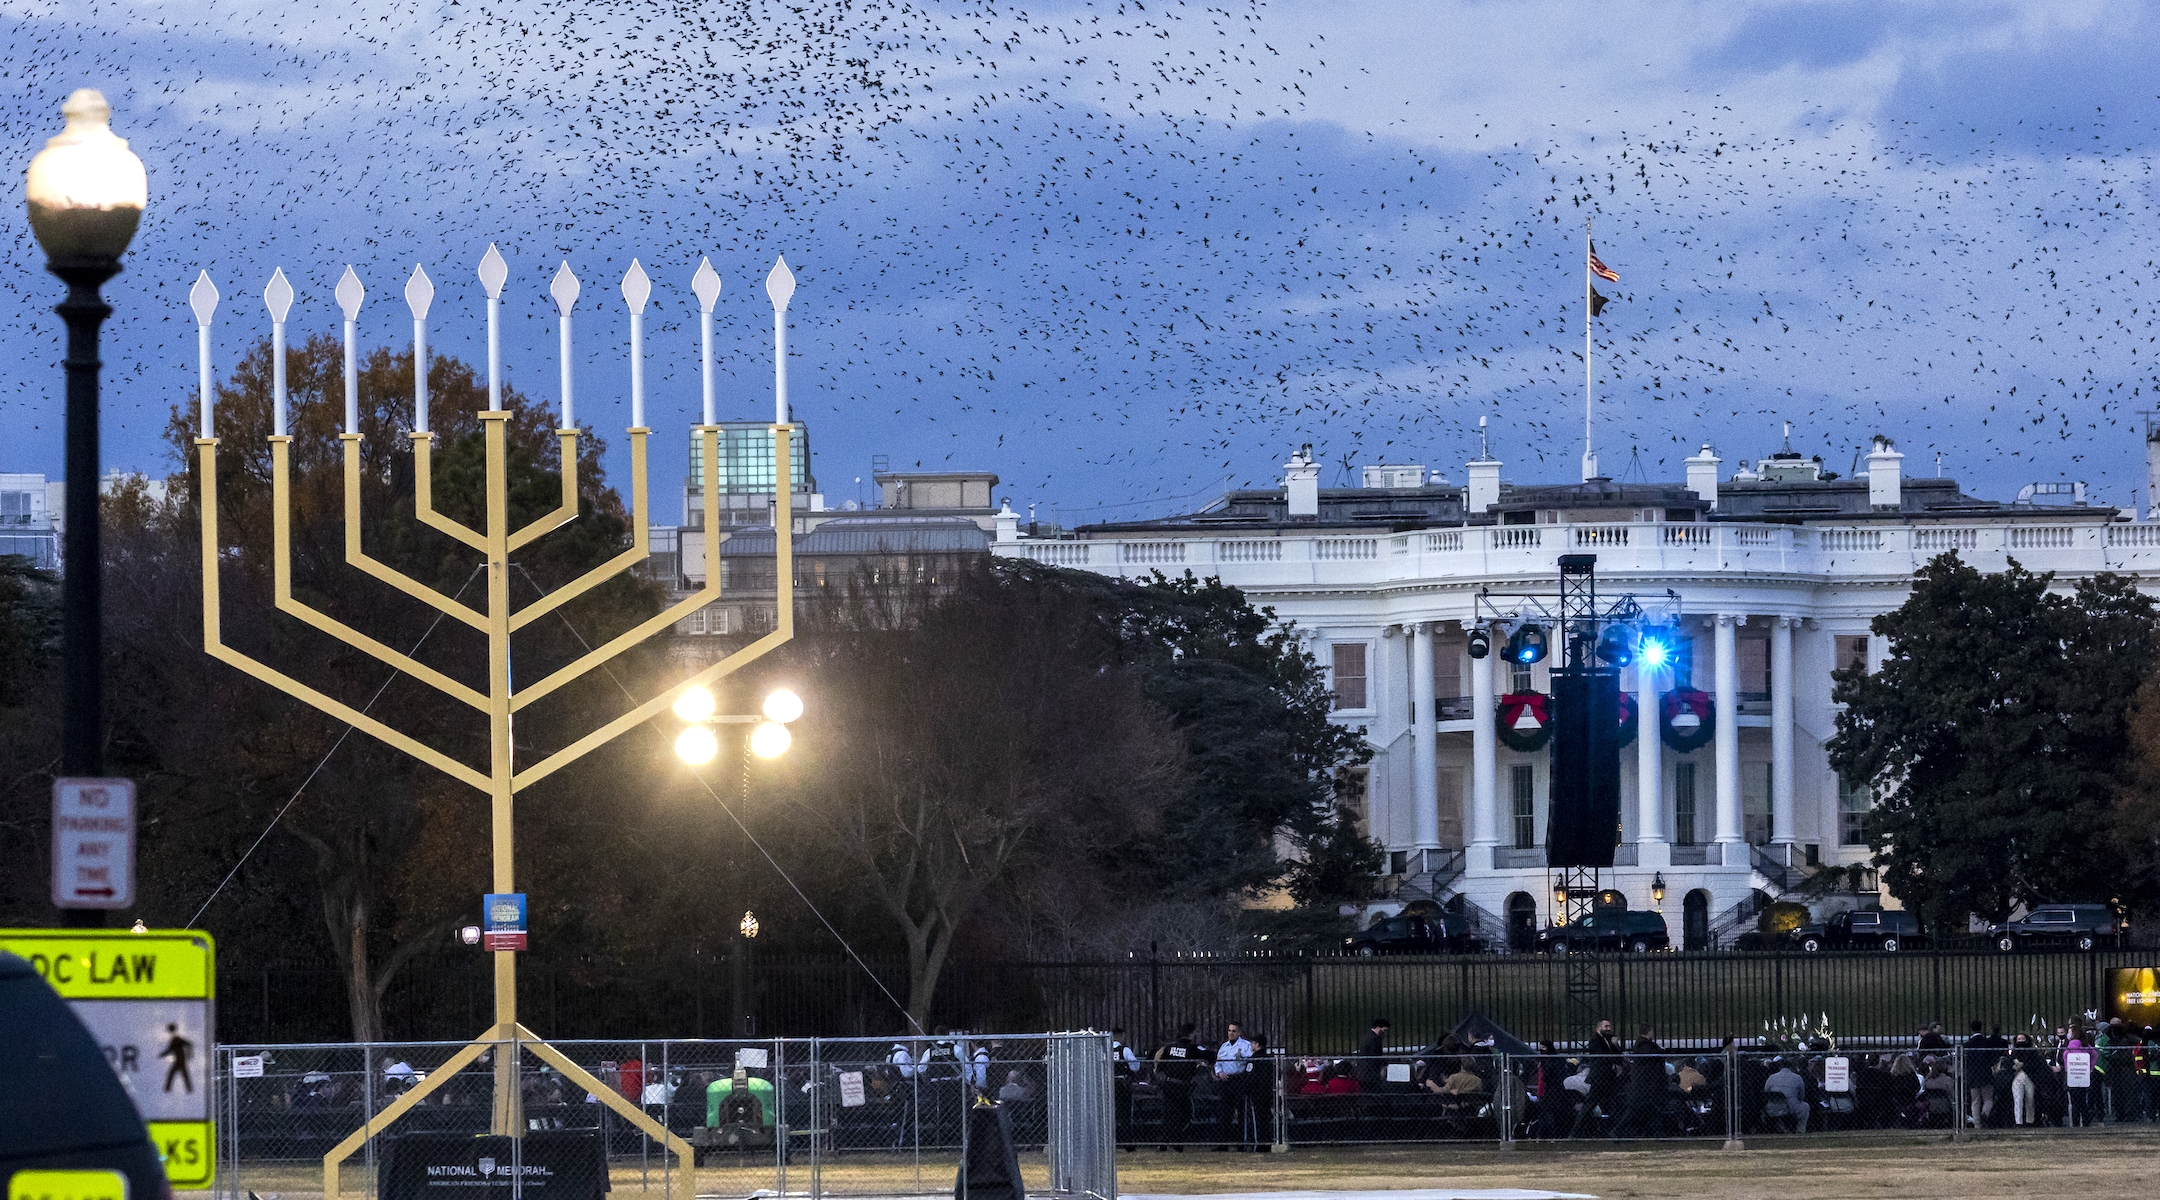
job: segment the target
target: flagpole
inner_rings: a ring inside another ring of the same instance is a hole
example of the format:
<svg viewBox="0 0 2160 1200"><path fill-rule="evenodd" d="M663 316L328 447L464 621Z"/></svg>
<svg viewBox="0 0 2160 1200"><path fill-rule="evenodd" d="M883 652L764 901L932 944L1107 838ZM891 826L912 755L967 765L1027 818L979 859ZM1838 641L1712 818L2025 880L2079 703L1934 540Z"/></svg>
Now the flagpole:
<svg viewBox="0 0 2160 1200"><path fill-rule="evenodd" d="M1584 449L1582 463L1582 475L1585 482L1597 475L1596 461L1592 438L1592 336L1591 332L1592 318L1591 298L1593 289L1589 262L1591 253L1591 218L1586 216L1586 246L1584 264L1585 296L1585 406Z"/></svg>

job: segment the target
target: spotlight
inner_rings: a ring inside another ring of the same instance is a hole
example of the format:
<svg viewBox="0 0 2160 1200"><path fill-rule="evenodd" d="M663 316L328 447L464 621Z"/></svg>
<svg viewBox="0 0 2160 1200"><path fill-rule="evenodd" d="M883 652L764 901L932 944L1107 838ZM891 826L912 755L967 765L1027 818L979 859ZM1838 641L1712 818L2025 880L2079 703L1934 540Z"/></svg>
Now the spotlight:
<svg viewBox="0 0 2160 1200"><path fill-rule="evenodd" d="M761 758L774 759L786 752L791 742L791 736L786 726L777 722L768 721L758 725L751 735L750 744L752 752Z"/></svg>
<svg viewBox="0 0 2160 1200"><path fill-rule="evenodd" d="M717 739L709 727L701 725L694 725L682 730L675 743L675 749L678 755L685 763L695 766L700 766L710 762L717 756L719 748Z"/></svg>
<svg viewBox="0 0 2160 1200"><path fill-rule="evenodd" d="M1671 662L1671 646L1664 634L1646 633L1641 637L1638 647L1638 657L1642 666L1653 669L1663 668Z"/></svg>
<svg viewBox="0 0 2160 1200"><path fill-rule="evenodd" d="M1600 660L1615 667L1624 667L1635 661L1637 649L1632 631L1626 625L1616 624L1607 627L1597 643L1596 654Z"/></svg>
<svg viewBox="0 0 2160 1200"><path fill-rule="evenodd" d="M1491 649L1491 637L1486 628L1481 625L1472 630L1468 637L1467 654L1474 660L1482 660L1489 656Z"/></svg>
<svg viewBox="0 0 2160 1200"><path fill-rule="evenodd" d="M1525 665L1537 663L1546 657L1549 645L1547 632L1543 627L1535 624L1524 624L1515 631L1507 646L1507 657L1511 662Z"/></svg>
<svg viewBox="0 0 2160 1200"><path fill-rule="evenodd" d="M797 694L787 689L779 689L770 694L763 703L763 713L769 720L783 724L797 720L804 713L804 703Z"/></svg>
<svg viewBox="0 0 2160 1200"><path fill-rule="evenodd" d="M710 691L701 686L689 689L676 699L672 707L676 716L685 722L700 723L709 720L716 708L716 699Z"/></svg>

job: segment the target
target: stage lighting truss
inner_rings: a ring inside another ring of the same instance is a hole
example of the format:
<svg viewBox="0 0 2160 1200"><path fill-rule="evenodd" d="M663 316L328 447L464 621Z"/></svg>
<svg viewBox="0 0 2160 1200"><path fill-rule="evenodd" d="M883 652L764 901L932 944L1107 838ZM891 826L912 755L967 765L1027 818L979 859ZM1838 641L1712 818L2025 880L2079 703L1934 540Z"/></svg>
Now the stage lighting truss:
<svg viewBox="0 0 2160 1200"><path fill-rule="evenodd" d="M1469 650L1472 657L1481 659L1496 651L1508 662L1526 665L1550 658L1556 641L1572 650L1565 660L1580 665L1665 667L1671 663L1681 612L1681 597L1670 588L1655 596L1621 595L1599 608L1594 617L1564 622L1558 612L1560 597L1557 593L1494 593L1489 587L1476 595Z"/></svg>

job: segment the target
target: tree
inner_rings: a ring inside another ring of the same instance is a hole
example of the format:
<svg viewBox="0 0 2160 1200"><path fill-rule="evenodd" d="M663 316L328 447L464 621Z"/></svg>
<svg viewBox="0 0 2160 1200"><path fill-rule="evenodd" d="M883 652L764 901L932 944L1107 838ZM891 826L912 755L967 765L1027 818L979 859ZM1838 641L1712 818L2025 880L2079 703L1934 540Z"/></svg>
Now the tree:
<svg viewBox="0 0 2160 1200"><path fill-rule="evenodd" d="M2115 828L2117 799L2131 775L2129 720L2133 698L2155 668L2155 608L2128 577L2105 573L2078 582L2065 594L2052 588L2053 575L2030 573L2013 560L2001 574L1983 574L1949 552L1917 573L1912 595L1900 609L1877 617L1870 628L1889 642L1880 672L1857 667L1835 672L1834 699L1845 705L1827 750L1839 776L1871 785L1877 800L1865 823L1868 839L1888 889L1938 925L1957 926L1969 912L1999 919L2018 903L2107 900L2120 887L2124 858Z"/></svg>
<svg viewBox="0 0 2160 1200"><path fill-rule="evenodd" d="M1296 629L1219 579L1165 578L1138 582L1017 562L1007 570L1083 597L1116 658L1139 673L1146 696L1162 708L1184 740L1190 766L1186 786L1164 812L1161 836L1124 842L1116 858L1127 866L1131 885L1152 894L1203 898L1262 892L1295 880L1300 901L1355 898L1370 885L1379 861L1378 848L1340 811L1335 792L1338 774L1372 756L1362 730L1332 723L1333 699L1322 670ZM1278 839L1287 839L1297 853L1287 859L1278 852Z"/></svg>
<svg viewBox="0 0 2160 1200"><path fill-rule="evenodd" d="M1108 662L1085 607L1072 595L985 566L967 572L946 595L924 595L910 585L856 587L824 606L794 656L810 693L823 699L802 722L791 760L801 763L794 803L817 834L814 846L839 854L902 937L910 973L905 1012L916 1030L926 1029L941 970L969 916L1004 893L1016 874L1086 870L1090 851L1117 832L1150 834L1180 772L1179 742L1130 669Z"/></svg>

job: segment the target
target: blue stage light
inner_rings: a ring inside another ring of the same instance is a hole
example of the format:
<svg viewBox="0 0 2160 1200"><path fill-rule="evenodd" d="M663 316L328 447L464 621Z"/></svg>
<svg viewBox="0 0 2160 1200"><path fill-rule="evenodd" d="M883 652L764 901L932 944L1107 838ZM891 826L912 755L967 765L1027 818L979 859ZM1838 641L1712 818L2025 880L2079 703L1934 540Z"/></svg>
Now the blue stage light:
<svg viewBox="0 0 2160 1200"><path fill-rule="evenodd" d="M1671 652L1669 645L1660 637L1646 636L1641 639L1638 648L1639 661L1644 667L1657 668L1665 666L1670 660Z"/></svg>

